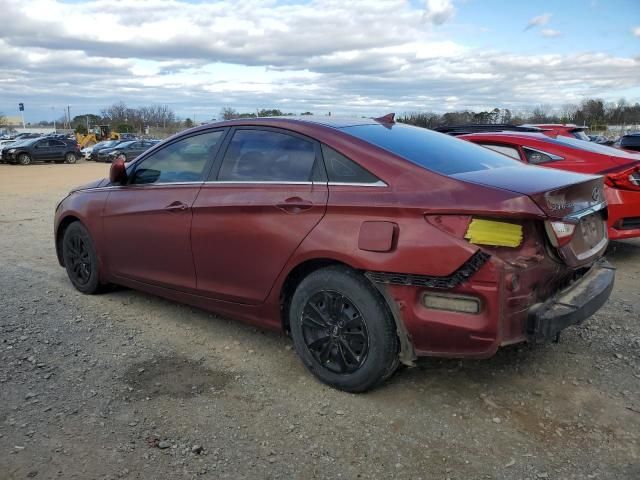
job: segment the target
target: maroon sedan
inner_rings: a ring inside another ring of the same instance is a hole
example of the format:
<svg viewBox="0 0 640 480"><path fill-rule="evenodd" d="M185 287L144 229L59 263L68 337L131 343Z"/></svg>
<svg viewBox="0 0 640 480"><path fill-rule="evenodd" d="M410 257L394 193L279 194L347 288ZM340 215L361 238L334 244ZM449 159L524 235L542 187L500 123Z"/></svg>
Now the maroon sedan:
<svg viewBox="0 0 640 480"><path fill-rule="evenodd" d="M390 376L400 363L411 365L418 356L489 357L502 345L555 338L566 326L580 323L600 308L610 295L615 273L601 257L608 243L602 178L530 166L462 140L428 130L394 123L392 115L375 120L252 119L213 124L185 131L153 147L131 163L114 162L109 178L76 189L56 207L55 240L58 257L78 291L93 294L109 282L142 290L255 324L288 332L306 367L323 382L353 393L368 390Z"/></svg>

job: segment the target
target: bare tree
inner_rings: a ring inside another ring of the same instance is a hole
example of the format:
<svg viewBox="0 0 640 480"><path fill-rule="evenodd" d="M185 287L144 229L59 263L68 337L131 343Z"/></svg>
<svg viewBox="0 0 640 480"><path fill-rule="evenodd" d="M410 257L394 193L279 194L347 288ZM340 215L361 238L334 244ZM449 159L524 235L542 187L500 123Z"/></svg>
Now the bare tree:
<svg viewBox="0 0 640 480"><path fill-rule="evenodd" d="M238 112L234 109L229 107L226 107L221 110L221 112L220 116L225 120L230 120L238 118L239 116Z"/></svg>

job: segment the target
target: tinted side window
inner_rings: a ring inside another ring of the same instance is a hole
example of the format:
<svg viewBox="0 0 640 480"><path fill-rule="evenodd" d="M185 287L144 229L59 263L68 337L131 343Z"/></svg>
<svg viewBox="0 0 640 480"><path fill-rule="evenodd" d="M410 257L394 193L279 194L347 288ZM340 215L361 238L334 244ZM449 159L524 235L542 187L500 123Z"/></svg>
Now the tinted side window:
<svg viewBox="0 0 640 480"><path fill-rule="evenodd" d="M542 164L556 160L558 160L558 158L554 156L553 157L549 154L534 150L524 147L523 149L528 162L535 165Z"/></svg>
<svg viewBox="0 0 640 480"><path fill-rule="evenodd" d="M501 153L510 157L514 159L520 160L520 156L518 151L515 147L511 147L503 145L487 144L480 144L487 148L496 152Z"/></svg>
<svg viewBox="0 0 640 480"><path fill-rule="evenodd" d="M372 184L380 181L377 177L372 174L359 165L333 149L323 144L322 147L322 152L328 176L329 182L342 183L367 183Z"/></svg>
<svg viewBox="0 0 640 480"><path fill-rule="evenodd" d="M63 142L58 140L49 140L49 146L54 147L63 147L67 145Z"/></svg>
<svg viewBox="0 0 640 480"><path fill-rule="evenodd" d="M285 182L310 180L315 160L315 149L313 143L291 135L263 130L248 130L242 129L236 131L226 151L218 177L219 181L281 181Z"/></svg>
<svg viewBox="0 0 640 480"><path fill-rule="evenodd" d="M223 135L223 131L216 131L186 138L173 143L152 154L137 165L130 184L174 183L179 182L199 181L203 179L204 171L208 161L214 156L217 146Z"/></svg>

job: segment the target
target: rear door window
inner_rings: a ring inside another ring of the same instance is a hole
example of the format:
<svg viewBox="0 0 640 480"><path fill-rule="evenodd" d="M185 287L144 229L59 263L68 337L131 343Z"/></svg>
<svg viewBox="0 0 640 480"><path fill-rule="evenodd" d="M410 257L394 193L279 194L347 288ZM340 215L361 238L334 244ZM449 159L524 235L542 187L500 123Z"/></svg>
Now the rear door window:
<svg viewBox="0 0 640 480"><path fill-rule="evenodd" d="M311 180L313 170L316 158L315 147L314 143L299 137L270 130L244 129L238 129L234 133L224 156L217 180L222 181L253 182L306 182Z"/></svg>

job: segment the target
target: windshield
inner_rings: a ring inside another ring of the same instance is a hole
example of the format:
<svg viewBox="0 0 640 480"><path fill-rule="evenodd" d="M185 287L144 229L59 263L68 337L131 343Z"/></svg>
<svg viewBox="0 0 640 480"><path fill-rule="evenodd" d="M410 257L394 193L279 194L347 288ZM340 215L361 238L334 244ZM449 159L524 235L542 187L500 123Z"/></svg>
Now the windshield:
<svg viewBox="0 0 640 480"><path fill-rule="evenodd" d="M506 167L522 166L521 162L463 140L422 128L399 124L393 126L371 125L362 125L340 128L344 132L382 148L402 157L424 168L446 175L451 175L468 172Z"/></svg>
<svg viewBox="0 0 640 480"><path fill-rule="evenodd" d="M559 144L591 152L610 156L614 156L638 160L638 155L629 153L619 149L593 142L587 142L574 138L562 136L559 136L554 139L549 139L550 142Z"/></svg>
<svg viewBox="0 0 640 480"><path fill-rule="evenodd" d="M122 143L117 146L120 148L126 148L136 142L134 141L128 141L123 143Z"/></svg>

